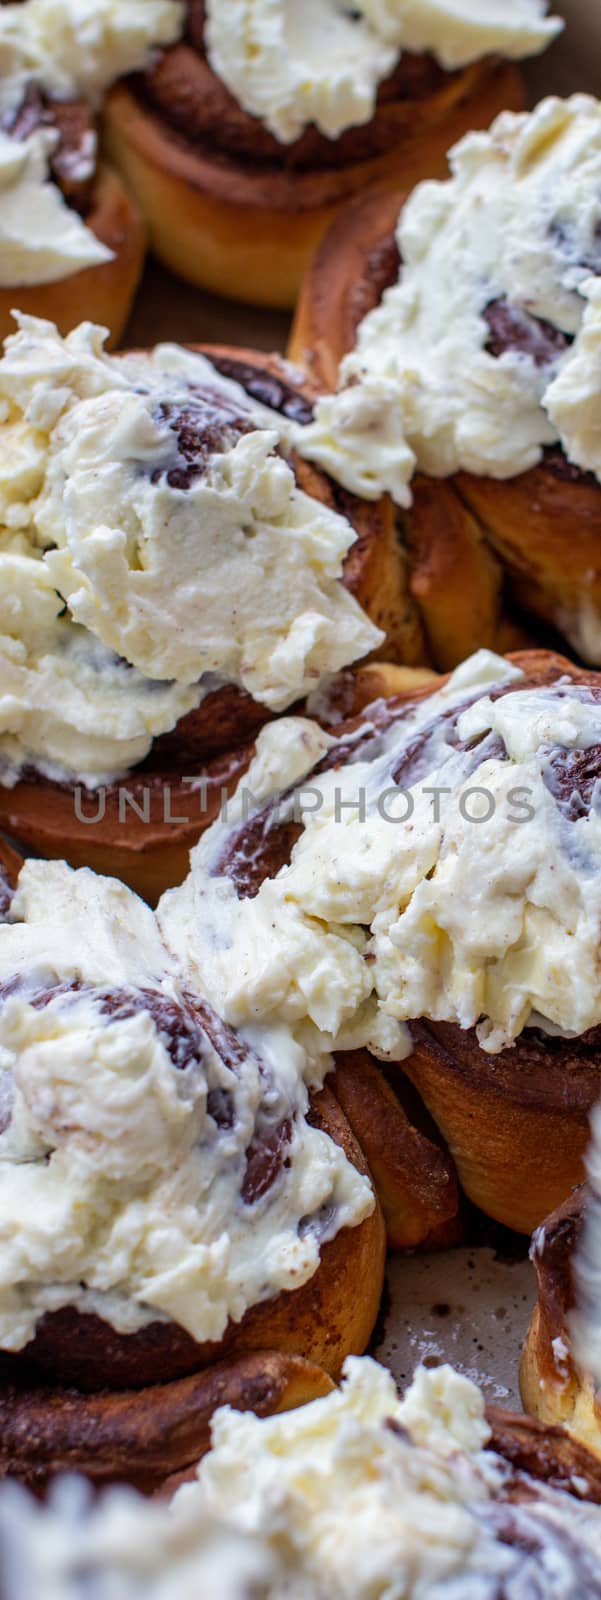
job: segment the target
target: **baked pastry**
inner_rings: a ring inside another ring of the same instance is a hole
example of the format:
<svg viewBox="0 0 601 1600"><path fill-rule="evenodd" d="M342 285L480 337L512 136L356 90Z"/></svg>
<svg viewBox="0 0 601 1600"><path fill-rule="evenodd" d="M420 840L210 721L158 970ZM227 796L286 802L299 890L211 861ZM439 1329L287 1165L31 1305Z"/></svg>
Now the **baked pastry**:
<svg viewBox="0 0 601 1600"><path fill-rule="evenodd" d="M9 911L13 893L22 863L22 858L0 835L0 915L3 919Z"/></svg>
<svg viewBox="0 0 601 1600"><path fill-rule="evenodd" d="M187 0L185 37L149 71L117 85L107 101L105 120L107 147L147 217L153 249L177 274L219 293L265 305L292 307L313 249L343 202L377 182L409 187L421 177L444 173L447 146L470 127L485 126L504 106L522 108L525 88L515 58L542 50L562 25L546 16L545 0L515 0L487 20L473 3L402 6L363 0L350 11L333 0L319 0L291 10L282 0L236 0L225 9L218 0Z"/></svg>
<svg viewBox="0 0 601 1600"><path fill-rule="evenodd" d="M338 387L337 395L323 397L305 447L315 460L347 486L366 497L390 491L403 510L412 589L426 624L432 658L442 669L451 666L477 644L492 645L500 614L512 611L529 616L539 642L548 642L554 628L586 662L601 664L601 590L596 552L601 524L598 411L601 309L601 105L590 97L577 95L568 100L546 99L528 116L502 115L486 134L468 135L451 154L451 179L418 187L395 220L391 195L373 193L343 214L319 252L303 296L291 349L324 389Z"/></svg>
<svg viewBox="0 0 601 1600"><path fill-rule="evenodd" d="M311 392L297 372L278 358L225 348L198 353L175 346L109 358L103 350L101 330L85 325L63 341L51 324L23 317L0 362L0 391L5 409L0 436L0 823L34 851L121 876L149 899L186 875L189 849L248 764L256 731L267 719L322 687L333 672L369 653L412 664L424 659L420 617L409 598L392 506L358 502L292 450L296 422L310 414ZM382 689L371 668L356 684L357 706Z"/></svg>
<svg viewBox="0 0 601 1600"><path fill-rule="evenodd" d="M597 1387L585 1366L578 1360L573 1346L572 1319L577 1297L575 1259L582 1237L588 1193L585 1187L580 1187L546 1219L533 1236L531 1255L536 1277L537 1300L524 1348L520 1372L520 1388L525 1409L544 1423L562 1423L592 1451L601 1456L601 1412Z"/></svg>
<svg viewBox="0 0 601 1600"><path fill-rule="evenodd" d="M381 1600L394 1593L408 1600L441 1600L448 1595L543 1595L548 1600L596 1600L601 1592L601 1473L599 1462L560 1429L542 1430L533 1423L493 1409L487 1416L479 1389L448 1367L417 1373L403 1400L398 1397L390 1374L370 1360L348 1362L342 1388L286 1417L262 1421L222 1409L214 1421L213 1448L201 1463L196 1480L181 1487L170 1505L147 1503L118 1489L93 1500L82 1484L63 1482L43 1509L17 1487L3 1485L0 1494L1 1600L74 1595L82 1571L97 1600L132 1600L142 1592L148 1600L167 1600L170 1594L202 1595L204 1600L283 1600L284 1595L310 1600Z"/></svg>
<svg viewBox="0 0 601 1600"><path fill-rule="evenodd" d="M0 1033L2 1044L0 1210L3 1245L0 1263L0 1470L37 1485L61 1468L80 1469L98 1480L121 1476L149 1487L194 1462L206 1444L209 1413L224 1399L269 1410L324 1392L348 1352L364 1350L378 1312L384 1271L384 1228L362 1153L332 1092L322 1084L331 1060L318 1049L305 1057L286 1030L238 1033L220 1020L199 992L187 989L149 908L121 883L56 863L28 861L0 930Z"/></svg>
<svg viewBox="0 0 601 1600"><path fill-rule="evenodd" d="M58 12L53 0L18 0L0 7L0 340L11 331L13 307L50 318L65 334L81 320L94 319L107 325L117 342L125 326L143 266L146 240L144 225L136 206L116 172L99 157L96 126L98 110L106 89L121 73L151 64L156 46L169 44L176 37L180 12L173 0L87 0L82 8L71 1Z"/></svg>
<svg viewBox="0 0 601 1600"><path fill-rule="evenodd" d="M513 1228L528 1233L580 1180L591 1109L599 1094L598 873L583 866L598 861L596 790L599 774L598 713L601 679L544 650L503 659L481 651L445 679L368 707L361 717L327 733L301 719L261 730L255 760L227 815L206 832L193 852L191 877L161 900L158 916L165 935L183 966L232 1025L286 1023L304 1045L316 1035L344 1063L347 1052L366 1049L415 1086L452 1154L464 1192L486 1213Z"/></svg>

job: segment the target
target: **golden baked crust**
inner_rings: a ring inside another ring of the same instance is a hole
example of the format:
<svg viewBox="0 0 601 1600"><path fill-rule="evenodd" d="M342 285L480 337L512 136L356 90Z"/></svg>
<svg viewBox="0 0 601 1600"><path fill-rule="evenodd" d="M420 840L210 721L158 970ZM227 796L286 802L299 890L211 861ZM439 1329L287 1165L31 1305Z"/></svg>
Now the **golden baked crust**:
<svg viewBox="0 0 601 1600"><path fill-rule="evenodd" d="M458 1242L459 1235L459 1198L455 1168L447 1150L428 1132L416 1126L415 1115L420 1116L420 1108L412 1105L409 1113L381 1069L364 1049L337 1055L336 1071L328 1081L368 1161L384 1217L389 1247L396 1249L433 1248Z"/></svg>
<svg viewBox="0 0 601 1600"><path fill-rule="evenodd" d="M561 1425L546 1425L531 1418L505 1411L499 1407L490 1404L485 1411L491 1430L490 1448L502 1456L520 1476L525 1473L552 1488L572 1494L589 1503L601 1504L601 1465L596 1456ZM524 1488L523 1480L515 1483L514 1494L517 1500Z"/></svg>
<svg viewBox="0 0 601 1600"><path fill-rule="evenodd" d="M601 487L594 477L570 466L560 448L551 448L537 468L506 481L460 473L451 478L431 480L419 474L414 481L414 505L401 519L410 570L409 589L421 612L432 661L444 671L481 646L507 649L507 627L515 610L565 633L586 603L595 614L601 615L601 570L597 559L601 528ZM323 240L303 285L288 352L322 389L335 390L340 361L354 347L359 323L380 301L384 290L398 279L399 260L394 232L408 189L393 195L380 189L348 205Z"/></svg>
<svg viewBox="0 0 601 1600"><path fill-rule="evenodd" d="M447 149L470 127L485 127L501 109L524 106L522 72L512 64L481 63L456 74L445 74L443 85L423 100L385 99L378 109L381 150L365 154L353 142L350 160L321 166L317 150L312 167L291 167L283 146L270 161L253 155L248 135L242 157L218 148L224 118L221 85L215 103L211 99L217 80L192 49L183 44L174 60L160 66L163 97L183 97L185 106L199 102L198 73L203 71L205 116L213 114L214 128L192 138L165 118L156 84L154 105L149 96L149 85L135 80L119 84L109 95L105 109L105 139L110 156L124 175L147 220L154 251L175 273L223 295L275 307L293 307L312 253L344 202L377 183L409 187L423 177L445 174Z"/></svg>
<svg viewBox="0 0 601 1600"><path fill-rule="evenodd" d="M22 863L22 856L15 851L0 834L0 894L3 888L5 895L15 888ZM3 908L0 899L0 912Z"/></svg>
<svg viewBox="0 0 601 1600"><path fill-rule="evenodd" d="M11 1476L40 1493L54 1476L64 1472L81 1472L100 1487L114 1481L126 1482L149 1494L194 1466L210 1446L210 1421L215 1410L226 1403L238 1410L252 1410L259 1416L277 1414L329 1393L333 1381L320 1369L306 1360L267 1350L216 1364L178 1382L157 1383L151 1388L91 1395L53 1391L43 1387L0 1384L0 1477Z"/></svg>
<svg viewBox="0 0 601 1600"><path fill-rule="evenodd" d="M454 1024L413 1024L414 1050L403 1066L441 1131L455 1161L461 1184L468 1197L490 1216L520 1233L530 1233L582 1178L591 1111L601 1092L601 1030L595 1030L595 1038L574 1041L552 1040L528 1031L498 1056L489 1056L481 1049L474 1030L464 1031Z"/></svg>
<svg viewBox="0 0 601 1600"><path fill-rule="evenodd" d="M110 329L109 347L117 345L125 328L142 273L146 251L146 230L137 206L116 171L103 162L97 172L90 210L86 213L86 222L98 239L113 251L115 259L89 268L55 282L26 287L0 288L0 341L16 329L11 313L16 308L26 313L48 319L56 324L63 335L83 321L92 320Z"/></svg>
<svg viewBox="0 0 601 1600"><path fill-rule="evenodd" d="M271 713L231 685L214 692L171 733L156 740L148 759L121 783L104 787L96 797L73 784L53 783L30 771L13 789L0 787L0 823L29 849L50 858L65 858L75 867L87 865L104 874L120 877L153 904L165 889L181 881L187 874L190 849L218 813L224 791L231 794L252 759L254 738ZM315 498L345 514L358 534L346 560L343 581L387 638L375 658L390 661L415 666L426 658L426 645L417 609L408 591L406 567L390 502L367 503L340 490L325 474L296 456L294 462L299 486ZM229 376L236 376L269 405L310 406L316 393L312 385L278 356L220 346L196 347ZM351 705L358 711L364 703L371 666L354 669L357 694ZM184 778L201 773L205 784L201 800ZM380 676L375 693L383 693Z"/></svg>
<svg viewBox="0 0 601 1600"><path fill-rule="evenodd" d="M560 1423L597 1455L601 1457L601 1401L591 1377L579 1367L572 1353L569 1317L574 1301L573 1261L582 1230L587 1190L580 1187L547 1218L533 1240L532 1257L537 1286L537 1302L525 1342L520 1369L520 1389L525 1409L546 1425Z"/></svg>

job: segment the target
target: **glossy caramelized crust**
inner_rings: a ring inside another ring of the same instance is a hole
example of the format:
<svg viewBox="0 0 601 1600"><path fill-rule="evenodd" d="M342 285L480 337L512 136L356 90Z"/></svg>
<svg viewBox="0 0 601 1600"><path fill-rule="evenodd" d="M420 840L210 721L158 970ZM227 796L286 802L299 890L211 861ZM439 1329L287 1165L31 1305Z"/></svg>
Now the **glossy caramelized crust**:
<svg viewBox="0 0 601 1600"><path fill-rule="evenodd" d="M490 1448L502 1456L515 1471L515 1485L509 1484L507 1498L525 1498L524 1474L551 1488L566 1492L589 1503L601 1505L601 1465L596 1456L561 1425L548 1425L517 1413L511 1413L491 1404L486 1409L487 1420L491 1428Z"/></svg>
<svg viewBox="0 0 601 1600"><path fill-rule="evenodd" d="M85 1396L74 1391L59 1392L39 1385L17 1386L8 1383L0 1386L0 1476L14 1477L39 1493L59 1473L76 1471L85 1475L100 1487L114 1481L126 1482L149 1494L193 1468L210 1446L210 1424L213 1413L223 1404L265 1416L295 1408L330 1392L333 1380L313 1363L268 1349L219 1363L180 1381L159 1383L150 1388Z"/></svg>
<svg viewBox="0 0 601 1600"><path fill-rule="evenodd" d="M58 281L29 287L0 288L0 341L16 329L11 313L15 307L26 313L47 319L56 324L62 334L66 334L82 321L91 320L110 329L109 348L117 345L125 328L142 273L146 250L146 230L137 206L116 171L102 163L97 172L90 207L86 214L86 222L98 239L113 251L113 260L89 267Z"/></svg>
<svg viewBox="0 0 601 1600"><path fill-rule="evenodd" d="M12 789L0 787L0 823L28 848L49 858L67 859L73 867L87 865L104 874L118 876L153 904L166 889L182 881L188 871L189 853L203 830L213 822L226 795L231 794L251 762L256 735L271 713L232 685L213 692L169 734L158 737L147 760L119 783L101 786L98 794L74 783L53 783L31 771ZM366 503L338 489L325 474L295 456L294 467L300 489L345 515L358 535L345 563L343 582L387 637L379 653L385 660L354 669L344 680L353 685L348 715L361 710L368 700L396 690L397 661L413 666L425 659L425 643L418 612L408 592L406 567L390 502ZM197 348L226 376L238 379L253 397L290 417L306 415L314 398L313 387L279 357L246 350L218 346ZM202 787L189 782L194 777L202 778ZM406 684L402 668L398 687Z"/></svg>
<svg viewBox="0 0 601 1600"><path fill-rule="evenodd" d="M520 1388L525 1409L545 1424L562 1423L590 1449L601 1457L601 1403L592 1378L577 1365L572 1353L569 1320L569 1313L574 1303L573 1261L582 1229L587 1190L579 1187L566 1202L548 1217L533 1238L532 1255L537 1287L537 1302L525 1342L520 1371Z"/></svg>
<svg viewBox="0 0 601 1600"><path fill-rule="evenodd" d="M16 886L18 876L22 863L22 858L0 834L0 919L9 908L12 892Z"/></svg>
<svg viewBox="0 0 601 1600"><path fill-rule="evenodd" d="M384 1275L385 1230L378 1202L371 1215L357 1227L343 1229L322 1248L319 1268L307 1284L251 1307L239 1324L230 1323L221 1342L199 1345L173 1321L158 1321L131 1335L121 1335L98 1317L69 1308L44 1316L32 1341L19 1356L4 1355L0 1361L0 1470L28 1479L69 1466L98 1478L119 1475L137 1483L143 1462L153 1482L185 1468L205 1448L207 1423L214 1406L238 1392L250 1408L258 1395L265 1412L295 1404L328 1387L327 1375L337 1377L347 1354L364 1352L379 1310ZM326 1088L313 1099L308 1119L336 1142L359 1171L368 1172L364 1157L333 1094Z"/></svg>
<svg viewBox="0 0 601 1600"><path fill-rule="evenodd" d="M478 646L499 647L510 605L568 634L584 604L601 615L601 571L597 557L601 528L601 487L594 476L572 467L559 447L545 450L540 466L507 481L461 473L443 481L415 477L413 509L402 518L410 569L410 590L421 611L432 661L443 670L454 665ZM354 347L359 323L379 303L386 288L396 282L400 264L394 232L406 193L394 196L380 189L346 207L323 241L305 281L293 329L289 353L323 389L336 389L339 362Z"/></svg>
<svg viewBox="0 0 601 1600"><path fill-rule="evenodd" d="M409 187L423 177L445 174L447 148L471 127L485 127L502 108L520 109L524 103L523 79L517 66L486 61L451 75L434 68L431 92L400 91L394 77L382 89L375 119L367 129L354 129L337 141L326 141L310 128L295 147L278 145L256 120L242 113L196 49L184 44L167 53L153 75L119 84L110 94L105 109L105 136L110 156L123 173L148 222L153 251L177 274L223 295L268 306L293 307L313 251L342 205L356 194L378 183Z"/></svg>

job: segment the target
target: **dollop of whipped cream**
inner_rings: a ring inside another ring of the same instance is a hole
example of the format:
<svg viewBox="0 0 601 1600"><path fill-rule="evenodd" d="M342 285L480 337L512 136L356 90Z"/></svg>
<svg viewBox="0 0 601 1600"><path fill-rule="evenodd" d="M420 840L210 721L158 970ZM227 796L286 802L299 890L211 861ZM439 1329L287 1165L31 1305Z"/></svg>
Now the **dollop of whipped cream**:
<svg viewBox="0 0 601 1600"><path fill-rule="evenodd" d="M183 1487L175 1498L175 1514L192 1507L232 1521L236 1528L278 1550L303 1596L332 1595L338 1600L441 1600L446 1593L490 1600L501 1592L561 1597L596 1591L601 1553L601 1512L524 1476L517 1494L511 1470L499 1456L483 1449L490 1437L481 1391L449 1367L418 1371L404 1399L398 1397L391 1374L368 1359L348 1359L342 1389L284 1416L265 1420L223 1409L213 1421L211 1450L198 1468L198 1484Z"/></svg>
<svg viewBox="0 0 601 1600"><path fill-rule="evenodd" d="M578 94L567 100L547 98L529 114L502 113L488 132L469 134L450 153L451 178L418 186L401 213L397 236L402 263L398 281L360 325L355 349L341 363L339 394L322 398L301 447L348 487L369 498L388 490L401 506L411 503L410 481L416 468L440 478L462 470L508 480L538 464L545 447L560 442L571 461L600 475L599 445L592 440L598 403L590 357L596 301L591 281L601 276L601 102Z"/></svg>
<svg viewBox="0 0 601 1600"><path fill-rule="evenodd" d="M83 269L112 259L112 253L86 225L78 213L67 205L56 185L48 181L49 156L55 146L55 136L50 129L39 129L23 140L15 140L0 129L0 289L47 283L62 279Z"/></svg>
<svg viewBox="0 0 601 1600"><path fill-rule="evenodd" d="M322 676L369 652L383 638L340 581L345 557L356 536L348 520L299 489L286 457L291 427L284 417L251 400L241 385L221 376L209 360L177 346L161 345L148 355L108 356L103 349L104 331L85 324L63 340L51 323L19 316L19 332L7 340L0 366L0 756L2 780L11 783L28 762L51 776L76 774L92 783L127 771L147 754L154 737L196 706L214 682L232 681L276 711L314 688Z"/></svg>
<svg viewBox="0 0 601 1600"><path fill-rule="evenodd" d="M418 1017L476 1028L482 1048L491 1053L510 1045L529 1024L578 1035L601 1022L598 958L601 917L601 702L598 688L562 680L549 685L529 684L520 668L483 650L457 669L441 689L395 706L377 705L351 740L321 734L317 761L311 723L288 718L259 736L258 755L229 813L207 832L192 854L192 874L183 886L165 895L158 913L168 941L229 1022L282 1020L304 1041L313 1027L332 1049L368 1045L376 1056L402 1058L409 1050L405 1024ZM298 823L299 835L284 866L247 896L236 880L268 838L277 840L278 823Z"/></svg>
<svg viewBox="0 0 601 1600"><path fill-rule="evenodd" d="M0 7L0 109L19 104L25 85L33 82L56 100L84 98L98 106L105 92L119 77L148 67L154 50L174 43L182 31L184 10L180 0L18 0Z"/></svg>
<svg viewBox="0 0 601 1600"><path fill-rule="evenodd" d="M307 1124L308 1083L319 1086L332 1062L322 1053L310 1061L283 1029L236 1035L184 986L149 908L121 883L57 863L27 862L7 919L0 929L0 1347L20 1351L30 1340L43 1313L68 1305L94 1312L123 1333L170 1318L200 1342L220 1339L230 1319L239 1322L249 1306L307 1282L317 1270L322 1243L368 1216L374 1206L372 1187L327 1135Z"/></svg>
<svg viewBox="0 0 601 1600"><path fill-rule="evenodd" d="M391 74L404 50L433 53L444 68L457 68L476 61L492 52L518 58L541 52L562 29L561 19L546 17L546 0L422 0L358 0L352 7L338 0L242 0L231 0L226 9L218 0L207 0L206 40L210 64L243 108L261 120L281 143L291 143L312 123L327 137L335 140L346 128L368 123L374 115L379 86Z"/></svg>

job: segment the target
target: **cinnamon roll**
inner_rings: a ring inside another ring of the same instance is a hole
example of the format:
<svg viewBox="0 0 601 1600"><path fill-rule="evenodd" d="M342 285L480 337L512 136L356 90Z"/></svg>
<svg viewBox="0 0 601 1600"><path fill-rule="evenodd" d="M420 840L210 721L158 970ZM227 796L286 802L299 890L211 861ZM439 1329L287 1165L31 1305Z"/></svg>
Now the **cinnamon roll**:
<svg viewBox="0 0 601 1600"><path fill-rule="evenodd" d="M601 1474L598 1460L559 1428L544 1430L528 1420L486 1408L478 1387L448 1367L417 1371L404 1397L399 1397L390 1374L370 1360L348 1362L342 1388L284 1417L261 1420L222 1408L214 1420L212 1446L191 1482L180 1486L171 1504L146 1502L117 1488L96 1498L77 1480L61 1481L44 1507L14 1484L0 1489L0 1594L4 1600L35 1594L41 1600L76 1600L82 1575L98 1600L132 1600L142 1592L150 1600L188 1594L212 1600L281 1600L289 1596L304 1600L382 1600L394 1593L408 1600L450 1600L458 1594L492 1600L505 1595L544 1595L546 1600L596 1600L601 1593Z"/></svg>
<svg viewBox="0 0 601 1600"><path fill-rule="evenodd" d="M372 504L348 495L295 451L294 428L311 415L312 391L297 372L278 358L225 348L201 352L165 344L146 354L105 355L101 330L86 324L63 340L53 325L22 316L0 362L0 747L0 823L32 850L122 877L149 899L186 875L189 849L249 764L257 730L271 717L319 690L325 715L339 715L337 695L357 708L395 680L395 667L369 665L336 687L331 675L368 654L414 665L426 655L420 620L408 589L391 503Z"/></svg>
<svg viewBox="0 0 601 1600"><path fill-rule="evenodd" d="M527 1411L544 1423L561 1423L597 1455L601 1455L601 1412L597 1386L578 1358L573 1346L572 1321L576 1300L575 1261L582 1238L588 1195L587 1187L580 1187L544 1221L533 1237L531 1253L537 1284L537 1302L528 1333L521 1362L520 1385L523 1402Z"/></svg>
<svg viewBox="0 0 601 1600"><path fill-rule="evenodd" d="M96 1479L123 1478L149 1488L193 1463L206 1445L209 1416L224 1400L268 1412L326 1390L348 1352L364 1350L378 1311L384 1268L384 1228L365 1160L335 1097L323 1083L331 1058L319 1048L304 1051L284 1028L235 1030L221 1020L198 989L192 991L163 940L152 911L121 883L56 863L28 861L0 927L1 1148L0 1207L3 1248L0 1263L0 1470L38 1486L60 1469L81 1470Z"/></svg>
<svg viewBox="0 0 601 1600"><path fill-rule="evenodd" d="M339 389L321 400L307 445L308 453L347 486L366 495L390 491L403 511L413 593L424 617L432 658L442 668L450 667L478 644L493 645L500 614L525 615L540 643L561 634L584 661L601 664L601 594L596 553L601 521L601 458L598 447L599 337L601 309L601 106L589 96L577 95L565 101L546 99L530 115L502 115L486 134L471 134L451 152L451 179L419 186L396 217L391 195L376 193L348 208L322 246L304 291L292 348L324 389Z"/></svg>
<svg viewBox="0 0 601 1600"><path fill-rule="evenodd" d="M73 3L58 10L52 0L15 0L0 9L0 339L10 333L13 307L50 318L66 333L84 318L106 323L117 342L126 323L143 267L146 241L144 223L118 174L99 157L97 123L102 97L111 83L124 72L151 65L157 48L175 40L180 12L173 0L126 0L93 0L82 9Z"/></svg>
<svg viewBox="0 0 601 1600"><path fill-rule="evenodd" d="M231 1025L283 1021L305 1045L314 1036L334 1052L352 1084L356 1050L366 1050L415 1087L452 1153L463 1189L489 1216L527 1233L580 1181L589 1115L600 1089L598 947L600 873L597 804L601 679L548 652L527 652L505 659L481 651L445 679L375 704L356 719L326 733L304 719L288 719L260 732L255 758L241 791L194 849L191 876L159 904L159 920L181 963Z"/></svg>
<svg viewBox="0 0 601 1600"><path fill-rule="evenodd" d="M184 38L151 69L117 85L107 101L105 120L107 147L147 217L153 249L177 274L222 294L265 305L292 307L313 249L345 200L379 182L398 187L445 171L445 151L467 128L485 126L502 107L522 107L525 93L517 59L544 49L562 25L547 16L544 0L512 0L489 19L472 0L408 7L363 0L351 9L334 0L305 0L301 8L287 0L237 0L225 10L217 0L187 0Z"/></svg>

